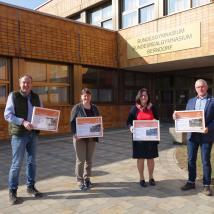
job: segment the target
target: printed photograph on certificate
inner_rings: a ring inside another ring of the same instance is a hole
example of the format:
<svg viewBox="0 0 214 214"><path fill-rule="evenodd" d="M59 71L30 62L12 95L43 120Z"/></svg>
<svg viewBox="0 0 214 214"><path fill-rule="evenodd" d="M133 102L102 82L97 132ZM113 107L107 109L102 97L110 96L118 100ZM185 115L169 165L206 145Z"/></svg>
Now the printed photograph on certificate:
<svg viewBox="0 0 214 214"><path fill-rule="evenodd" d="M204 112L203 110L188 110L184 111L175 111L176 116L175 125L175 131L178 132L199 132L203 133L205 129L205 125Z"/></svg>
<svg viewBox="0 0 214 214"><path fill-rule="evenodd" d="M133 140L136 141L160 141L160 130L159 121L157 120L134 120L133 123Z"/></svg>
<svg viewBox="0 0 214 214"><path fill-rule="evenodd" d="M76 120L76 133L78 138L84 138L99 137L103 137L103 126L102 117L77 117Z"/></svg>
<svg viewBox="0 0 214 214"><path fill-rule="evenodd" d="M32 123L35 130L52 131L57 132L58 130L59 119L60 115L60 111L58 110L51 109L39 107L34 107L33 110L32 118L31 123Z"/></svg>

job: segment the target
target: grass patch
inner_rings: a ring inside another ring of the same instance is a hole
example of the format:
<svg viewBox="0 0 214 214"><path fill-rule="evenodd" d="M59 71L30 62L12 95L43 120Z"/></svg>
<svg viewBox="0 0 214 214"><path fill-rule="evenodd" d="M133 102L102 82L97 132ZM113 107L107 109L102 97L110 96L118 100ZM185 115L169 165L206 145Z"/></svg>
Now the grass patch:
<svg viewBox="0 0 214 214"><path fill-rule="evenodd" d="M182 169L188 170L187 169L187 146L185 145L181 145L176 148L176 158L178 162L179 167ZM198 151L197 164L197 177L200 179L204 178L203 177L203 173L201 157L200 147ZM212 172L212 184L214 184L214 149L212 149L211 154L211 164L213 169Z"/></svg>

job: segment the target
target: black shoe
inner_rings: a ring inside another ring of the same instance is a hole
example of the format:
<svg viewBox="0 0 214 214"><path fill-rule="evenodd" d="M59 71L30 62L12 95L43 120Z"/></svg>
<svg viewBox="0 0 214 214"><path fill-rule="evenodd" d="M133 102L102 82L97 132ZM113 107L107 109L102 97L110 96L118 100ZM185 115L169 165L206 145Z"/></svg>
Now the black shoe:
<svg viewBox="0 0 214 214"><path fill-rule="evenodd" d="M141 180L140 182L140 186L143 187L147 187L147 185L145 181L146 180Z"/></svg>
<svg viewBox="0 0 214 214"><path fill-rule="evenodd" d="M17 189L10 189L9 192L9 202L12 206L13 205L17 203Z"/></svg>
<svg viewBox="0 0 214 214"><path fill-rule="evenodd" d="M32 186L28 186L27 189L27 193L32 196L35 197L41 197L44 195L36 189L34 185Z"/></svg>
<svg viewBox="0 0 214 214"><path fill-rule="evenodd" d="M149 183L151 186L155 186L156 184L154 179L152 178L153 179L149 179Z"/></svg>
<svg viewBox="0 0 214 214"><path fill-rule="evenodd" d="M195 189L195 183L192 183L188 182L183 186L182 185L181 190L183 191L192 190L190 189Z"/></svg>
<svg viewBox="0 0 214 214"><path fill-rule="evenodd" d="M88 189L92 187L92 182L91 184L90 178L86 178L85 181L85 187Z"/></svg>
<svg viewBox="0 0 214 214"><path fill-rule="evenodd" d="M82 191L86 191L87 189L84 183L82 182L78 182L79 189Z"/></svg>
<svg viewBox="0 0 214 214"><path fill-rule="evenodd" d="M203 193L207 196L212 196L212 191L210 187L211 186L204 186Z"/></svg>

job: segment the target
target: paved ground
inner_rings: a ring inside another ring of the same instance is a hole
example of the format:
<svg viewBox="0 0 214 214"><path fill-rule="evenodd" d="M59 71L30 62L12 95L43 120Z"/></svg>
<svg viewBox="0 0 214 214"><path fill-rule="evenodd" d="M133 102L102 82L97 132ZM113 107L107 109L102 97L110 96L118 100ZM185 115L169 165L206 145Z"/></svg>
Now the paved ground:
<svg viewBox="0 0 214 214"><path fill-rule="evenodd" d="M149 214L156 213L160 214L173 213L197 214L198 213L214 213L214 196L210 197L206 197L201 193L202 187L201 183L197 181L197 189L185 193L180 190L180 186L185 182L186 172L182 170L178 167L174 156L176 145L173 145L168 132L168 126L166 123L161 129L161 141L159 145L160 157L156 159L155 178L158 184L154 187L149 186L145 188L141 188L138 183L139 178L136 166L136 160L131 159L131 138L127 130L107 130L105 133L104 143L98 143L96 151L96 155L94 163L94 175L91 180L95 183L94 188L86 192L79 191L76 185L74 174L74 166L75 160L74 151L70 136L48 139L42 138L39 143L38 152L38 164L37 188L45 194L43 198L37 200L28 196L25 192L25 185L24 166L20 176L20 186L18 190L19 204L10 207L8 200L7 179L11 158L11 151L9 142L0 142L0 214L10 214L31 213L50 214L60 213L67 214L72 213L93 214L97 213L104 214L133 214L137 213L142 214Z"/></svg>

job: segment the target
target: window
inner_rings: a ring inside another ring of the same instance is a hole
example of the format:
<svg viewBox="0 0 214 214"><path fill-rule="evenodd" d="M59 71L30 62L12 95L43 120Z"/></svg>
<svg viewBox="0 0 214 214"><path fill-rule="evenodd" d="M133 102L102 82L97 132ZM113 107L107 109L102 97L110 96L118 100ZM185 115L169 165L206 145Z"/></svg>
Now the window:
<svg viewBox="0 0 214 214"><path fill-rule="evenodd" d="M124 103L133 103L137 94L138 90L145 87L145 88L149 88L149 79L148 74L146 75L141 72L131 72L123 71L122 86L123 84L123 100L120 100Z"/></svg>
<svg viewBox="0 0 214 214"><path fill-rule="evenodd" d="M70 82L69 67L68 65L56 64L47 63L39 62L25 61L25 72L32 76L33 80L33 91L34 91L40 95L40 97L44 103L53 104L69 104L70 88Z"/></svg>
<svg viewBox="0 0 214 214"><path fill-rule="evenodd" d="M74 20L77 21L82 22L81 15L82 14L76 14L78 15L73 15L68 17L68 19Z"/></svg>
<svg viewBox="0 0 214 214"><path fill-rule="evenodd" d="M9 91L9 72L10 64L8 59L3 57L0 57L0 104L2 104L6 103L6 99L8 95Z"/></svg>
<svg viewBox="0 0 214 214"><path fill-rule="evenodd" d="M165 3L165 7L166 9L165 14L167 15L181 11L188 9L192 7L196 7L204 4L210 3L210 0L166 0Z"/></svg>
<svg viewBox="0 0 214 214"><path fill-rule="evenodd" d="M136 25L139 23L143 23L154 19L155 15L154 10L155 12L155 9L154 4L155 6L154 0L131 0L133 1L127 0L122 0L122 28L130 27L131 26Z"/></svg>
<svg viewBox="0 0 214 214"><path fill-rule="evenodd" d="M113 29L112 20L112 5L108 4L109 5L104 5L94 9L90 11L89 10L88 17L88 22L93 25L109 29Z"/></svg>
<svg viewBox="0 0 214 214"><path fill-rule="evenodd" d="M92 101L95 102L100 102L109 103L113 102L115 85L117 85L118 84L113 84L114 82L114 73L112 70L93 68L88 68L87 72L83 75L83 81L82 79L83 85L83 87L85 87L89 88L92 92Z"/></svg>
<svg viewBox="0 0 214 214"><path fill-rule="evenodd" d="M192 7L196 7L204 4L210 3L210 0L192 0Z"/></svg>
<svg viewBox="0 0 214 214"><path fill-rule="evenodd" d="M190 2L187 0L168 0L168 9L167 7L168 14L174 13L177 12L190 8Z"/></svg>

